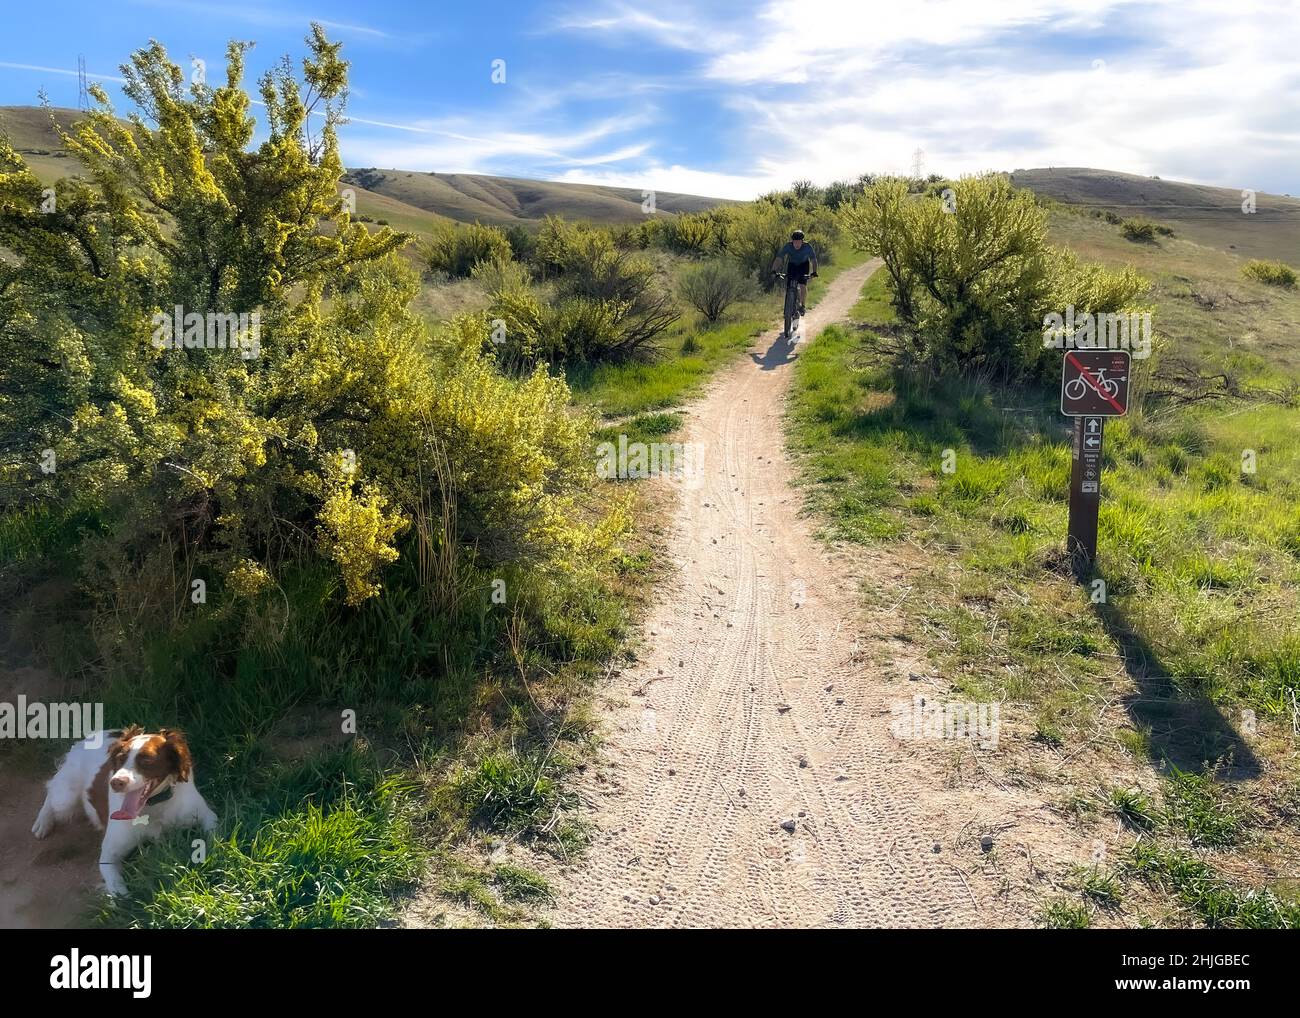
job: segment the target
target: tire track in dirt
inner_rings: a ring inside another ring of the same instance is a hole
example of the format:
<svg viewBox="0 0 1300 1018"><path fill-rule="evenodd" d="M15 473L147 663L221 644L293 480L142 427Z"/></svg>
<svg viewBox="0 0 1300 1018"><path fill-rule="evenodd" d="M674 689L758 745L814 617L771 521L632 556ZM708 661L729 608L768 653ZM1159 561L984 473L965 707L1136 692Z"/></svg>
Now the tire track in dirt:
<svg viewBox="0 0 1300 1018"><path fill-rule="evenodd" d="M1024 922L996 898L995 882L966 879L981 864L966 858L959 869L950 853L953 832L985 809L982 790L949 785L952 748L900 742L889 735L890 706L916 693L896 665L887 679L871 659L899 657L898 618L864 617L850 565L832 562L800 511L782 436L783 403L799 348L773 330L761 337L750 356L724 373L689 415L683 441L704 443L703 483L680 489L668 549L677 571L663 584L647 620L643 657L603 691L609 703L600 779L587 778L582 788L598 833L583 859L553 877L557 901L547 918L559 926L976 926ZM845 318L877 261L842 273L804 320L804 337ZM885 563L870 581L896 585L897 563Z"/></svg>

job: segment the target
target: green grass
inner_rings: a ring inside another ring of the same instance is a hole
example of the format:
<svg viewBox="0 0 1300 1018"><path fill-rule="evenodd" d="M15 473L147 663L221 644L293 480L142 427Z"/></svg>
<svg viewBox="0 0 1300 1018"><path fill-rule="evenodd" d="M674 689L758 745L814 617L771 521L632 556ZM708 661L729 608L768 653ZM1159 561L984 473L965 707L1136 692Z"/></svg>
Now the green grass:
<svg viewBox="0 0 1300 1018"><path fill-rule="evenodd" d="M534 924L529 909L552 898L551 888L544 878L528 869L511 864L484 866L462 858L448 856L440 860L440 874L439 891L443 899L460 904L498 926L518 926Z"/></svg>
<svg viewBox="0 0 1300 1018"><path fill-rule="evenodd" d="M1162 846L1145 838L1137 843L1130 854L1129 865L1134 873L1156 886L1170 892L1207 927L1300 929L1300 903L1269 889L1244 889L1219 876L1208 864L1187 852Z"/></svg>
<svg viewBox="0 0 1300 1018"><path fill-rule="evenodd" d="M514 835L535 832L573 796L561 790L559 762L549 755L528 755L494 752L484 756L457 779L456 792L475 821L482 823L489 830Z"/></svg>
<svg viewBox="0 0 1300 1018"><path fill-rule="evenodd" d="M1116 788L1109 793L1108 807L1128 828L1139 831L1150 831L1160 819L1157 809L1148 796L1139 790L1133 789Z"/></svg>
<svg viewBox="0 0 1300 1018"><path fill-rule="evenodd" d="M1251 834L1256 822L1227 783L1257 780L1266 796L1298 776L1294 755L1287 753L1293 698L1300 689L1300 406L1283 401L1243 400L1135 415L1107 424L1098 567L1086 583L1075 582L1063 557L1070 450L1055 391L997 387L973 380L920 378L894 370L890 350L892 318L884 272L867 283L854 314L857 326L827 328L798 362L789 413L791 445L799 455L806 501L819 514L827 538L871 544L906 539L913 550L912 594L901 604L915 639L963 695L1025 705L1041 752L1071 753L1087 739L1100 753L1152 765L1170 775L1160 810L1139 792L1113 791L1108 806L1132 828L1184 843L1235 852L1266 879L1268 847ZM1293 375L1288 352L1251 367L1255 384ZM1126 704L1120 718L1097 730L1106 704ZM1256 323L1261 334L1282 328L1277 317ZM1156 307L1158 324L1167 305L1181 300L1165 294ZM1278 853L1295 851L1292 835L1284 832ZM1271 315L1290 314L1280 303Z"/></svg>
<svg viewBox="0 0 1300 1018"><path fill-rule="evenodd" d="M512 865L501 865L496 867L493 876L493 881L498 887L503 898L511 902L544 900L552 899L553 894L548 882L541 876L530 870Z"/></svg>
<svg viewBox="0 0 1300 1018"><path fill-rule="evenodd" d="M373 926L390 920L423 871L443 864L440 844L506 830L567 852L579 847L585 834L567 814L573 800L558 787L568 756L582 753L590 737L590 719L578 694L620 645L643 566L630 551L617 575L567 580L501 570L512 604L491 603L491 576L463 572L465 596L455 618L433 610L419 592L408 553L387 577L385 595L356 609L341 608L331 572L323 567L288 571L282 586L253 603L223 600L219 584L210 585L208 606L191 606L175 624L154 612L127 642L114 636L114 618L87 604L75 588L25 602L14 623L39 636L65 673L64 697L103 701L108 725L180 726L190 740L200 787L221 820L214 837L182 831L131 856L125 869L132 896L92 917L103 925L209 927ZM32 513L0 525L0 577L9 585L24 573L42 575L76 559L94 528L81 518L58 519ZM57 746L41 744L44 759L25 754L20 763L37 773L51 770ZM513 642L520 657L505 668L497 655ZM204 858L195 857L194 838L205 840ZM0 752L15 761L17 748L5 745Z"/></svg>
<svg viewBox="0 0 1300 1018"><path fill-rule="evenodd" d="M748 306L742 311L746 316L711 327L679 325L670 330L664 342L662 356L652 361L635 361L610 364L572 366L566 372L566 378L579 405L595 406L607 417L621 417L674 408L699 391L717 369L747 349L769 323Z"/></svg>
<svg viewBox="0 0 1300 1018"><path fill-rule="evenodd" d="M1090 918L1088 910L1084 904L1063 898L1058 898L1045 903L1041 908L1040 919L1043 926L1050 929L1084 929L1090 927Z"/></svg>
<svg viewBox="0 0 1300 1018"><path fill-rule="evenodd" d="M412 888L421 873L426 855L414 831L419 802L414 788L341 760L341 766L321 768L325 780L286 782L275 802L259 809L242 802L234 820L226 814L227 833L211 839L200 862L194 859L197 833L178 833L141 851L130 865L132 897L102 909L97 921L104 925L152 928L311 928L374 927L392 918L395 895ZM357 774L355 784L344 779L349 773Z"/></svg>
<svg viewBox="0 0 1300 1018"><path fill-rule="evenodd" d="M1121 882L1118 876L1093 866L1081 869L1075 874L1080 886L1080 893L1089 901L1101 908L1110 909L1118 908L1122 900Z"/></svg>
<svg viewBox="0 0 1300 1018"><path fill-rule="evenodd" d="M617 445L620 436L626 436L628 443L651 443L673 434L681 428L685 416L679 412L652 412L638 415L598 429L594 432L593 439L596 443L610 442Z"/></svg>
<svg viewBox="0 0 1300 1018"><path fill-rule="evenodd" d="M620 418L680 407L684 402L701 391L714 372L751 347L756 338L777 323L781 313L780 294L775 291L759 299L740 302L721 321L709 327L699 316L687 315L668 332L655 359L614 364L570 366L565 376L579 405L594 407L605 417ZM823 268L809 286L808 305L813 307L840 273L867 261L867 256L846 247L833 264Z"/></svg>
<svg viewBox="0 0 1300 1018"><path fill-rule="evenodd" d="M1193 845L1214 848L1224 848L1235 844L1241 840L1247 826L1241 813L1226 797L1226 793L1208 777L1175 769L1166 786L1166 815L1171 826L1186 834Z"/></svg>

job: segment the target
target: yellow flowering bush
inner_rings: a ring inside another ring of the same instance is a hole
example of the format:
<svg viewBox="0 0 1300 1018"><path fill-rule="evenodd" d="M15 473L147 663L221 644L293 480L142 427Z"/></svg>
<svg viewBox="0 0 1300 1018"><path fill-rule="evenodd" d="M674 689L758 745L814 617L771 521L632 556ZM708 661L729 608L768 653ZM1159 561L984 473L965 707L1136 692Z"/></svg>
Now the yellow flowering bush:
<svg viewBox="0 0 1300 1018"><path fill-rule="evenodd" d="M464 315L432 332L411 308L420 280L397 250L411 238L354 222L338 191L343 170L336 135L347 79L337 48L315 25L300 84L286 62L259 83L267 137L256 146L250 97L241 85L245 44L230 44L224 82L183 89L183 74L156 42L133 56L124 91L151 119L118 120L103 90L94 88L95 106L62 139L87 176L57 183L55 214L40 213L43 188L15 150L0 138L0 248L9 254L0 267L0 502L20 508L41 504L92 513L105 522L124 562L143 560L161 547L182 549L192 573L220 576L235 596L252 596L278 581L282 564L318 554L337 568L348 604L356 605L382 590L384 569L398 559L412 518L440 500L453 501L461 554L475 565L571 562L575 549L611 528L578 512L591 472L588 447L592 421L570 411L568 387L541 367L522 378L500 370L486 315ZM178 335L176 307L212 327L213 316L258 315L258 347L167 346L156 325L160 315ZM605 242L575 235L551 253L567 258L613 257ZM500 231L461 231L500 257L509 256ZM49 450L58 469L41 470Z"/></svg>

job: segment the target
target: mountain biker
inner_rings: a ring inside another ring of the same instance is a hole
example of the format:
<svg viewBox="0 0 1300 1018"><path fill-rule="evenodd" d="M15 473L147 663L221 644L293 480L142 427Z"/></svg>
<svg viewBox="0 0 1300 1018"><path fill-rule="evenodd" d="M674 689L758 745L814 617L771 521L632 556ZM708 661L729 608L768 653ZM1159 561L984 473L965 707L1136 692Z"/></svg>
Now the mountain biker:
<svg viewBox="0 0 1300 1018"><path fill-rule="evenodd" d="M807 283L810 276L817 276L817 257L812 245L806 243L803 230L795 230L791 235L791 240L778 251L772 265L772 271L777 272L784 261L787 274L787 286L792 282L797 282L799 291L799 313L804 315Z"/></svg>

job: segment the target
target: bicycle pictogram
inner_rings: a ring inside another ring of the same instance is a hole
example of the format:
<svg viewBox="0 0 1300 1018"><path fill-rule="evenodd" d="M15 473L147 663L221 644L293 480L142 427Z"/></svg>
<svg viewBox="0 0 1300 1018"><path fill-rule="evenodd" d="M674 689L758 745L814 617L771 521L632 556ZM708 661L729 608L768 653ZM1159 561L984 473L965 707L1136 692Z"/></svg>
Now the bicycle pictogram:
<svg viewBox="0 0 1300 1018"><path fill-rule="evenodd" d="M1131 362L1128 351L1091 351L1073 350L1066 352L1063 360L1061 410L1066 416L1122 416L1127 412Z"/></svg>

